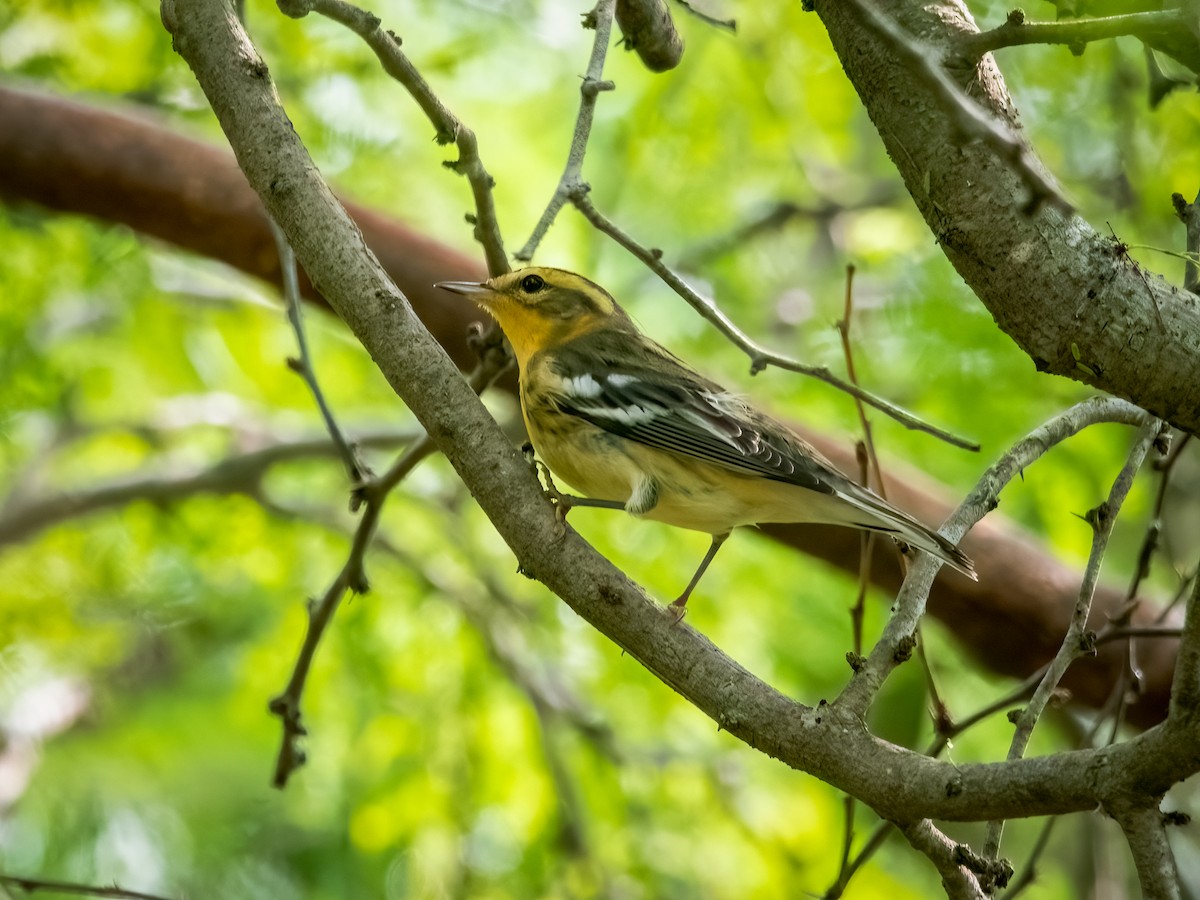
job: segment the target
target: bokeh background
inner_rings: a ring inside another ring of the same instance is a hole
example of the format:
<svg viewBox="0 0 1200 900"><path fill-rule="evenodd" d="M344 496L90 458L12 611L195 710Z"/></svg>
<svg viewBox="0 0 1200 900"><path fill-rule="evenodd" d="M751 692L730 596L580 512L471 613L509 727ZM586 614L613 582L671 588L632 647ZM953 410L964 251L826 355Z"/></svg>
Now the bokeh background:
<svg viewBox="0 0 1200 900"><path fill-rule="evenodd" d="M822 894L838 874L845 808L838 792L741 746L526 578L444 461L429 459L391 499L368 567L373 589L338 612L306 693L309 763L282 793L269 786L280 731L266 704L285 684L303 631L306 599L324 591L346 556L350 528L344 471L330 458L273 466L260 497L196 495L169 502L137 501L0 546L0 871L192 897L765 898ZM744 330L777 350L839 370L845 265L856 265L852 338L863 385L980 444L971 455L872 415L881 456L923 467L960 495L1009 444L1089 391L1037 372L957 278L903 190L817 19L793 2L708 4L705 11L738 19L736 35L674 10L688 46L680 69L656 76L615 46L605 72L618 89L601 95L585 168L595 204L713 296ZM38 496L155 475L178 477L266 443L321 435L312 397L284 362L296 349L274 290L223 266L109 224L4 201L0 218L0 495ZM1200 102L1178 90L1150 109L1142 46L1125 39L1090 46L1081 58L1053 46L1005 50L999 58L1030 138L1084 216L1134 246L1133 259L1178 281L1183 237L1169 194L1194 195L1200 163ZM562 172L592 35L579 27L585 4L392 0L372 5L446 104L477 132L510 252L524 243ZM263 0L248 0L245 17L296 127L326 177L347 195L471 255L470 195L420 111L356 37L328 20L289 20ZM0 79L144 115L189 136L223 141L210 110L149 3L126 0L32 0L0 8ZM845 681L855 578L746 532L728 544L692 602L688 621L749 668L804 703L832 696ZM773 411L853 442L858 434L853 402L827 387L775 369L750 378L746 359L634 260L565 209L535 260L581 271L606 285L655 339ZM1068 563L1083 564L1091 532L1077 516L1098 503L1123 461L1132 435L1112 426L1093 429L1049 454L1006 492L1002 510ZM415 423L338 321L315 309L307 315L315 363L330 403L347 431L412 436ZM708 537L581 508L571 523L657 598L673 598L703 552ZM1029 897L1122 896L1132 885L1118 829L1098 815L1071 817L1056 828ZM963 716L1012 687L969 660L946 625L926 624L930 666L952 710ZM940 892L935 871L898 840L888 843L848 887L847 897L927 898ZM932 736L924 676L914 664L899 671L873 714L876 733L917 748ZM1105 579L1128 582L1157 484L1143 477L1118 524ZM1001 714L955 741L952 760L1002 758L1012 729ZM1074 745L1082 721L1067 708L1038 729L1031 754ZM1151 590L1169 596L1195 544L1177 535L1180 558L1155 565ZM1025 859L1041 823L1011 823L1005 854ZM751 238L737 235L781 203L799 211ZM877 634L890 598L872 594L865 629ZM1005 6L971 0L982 26L1002 22ZM513 420L514 403L500 393L487 398L498 419ZM378 472L395 450L364 452ZM854 825L863 836L876 824L860 807Z"/></svg>

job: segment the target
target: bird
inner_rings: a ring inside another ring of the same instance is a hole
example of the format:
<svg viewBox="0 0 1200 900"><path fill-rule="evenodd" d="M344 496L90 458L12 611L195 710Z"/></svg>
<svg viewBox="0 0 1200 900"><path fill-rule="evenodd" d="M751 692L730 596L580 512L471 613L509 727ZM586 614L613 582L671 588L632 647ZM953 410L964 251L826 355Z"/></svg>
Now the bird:
<svg viewBox="0 0 1200 900"><path fill-rule="evenodd" d="M975 581L974 563L949 540L848 477L794 431L700 373L642 332L607 290L581 275L558 268L527 267L480 282L442 281L435 286L472 299L496 320L512 346L519 372L519 399L531 446L550 471L584 496L555 494L559 504L622 509L634 516L711 534L710 547L682 594L669 605L679 620L686 611L686 604L717 552L735 527L768 523L821 523L839 525L886 535L902 545L923 550Z"/></svg>

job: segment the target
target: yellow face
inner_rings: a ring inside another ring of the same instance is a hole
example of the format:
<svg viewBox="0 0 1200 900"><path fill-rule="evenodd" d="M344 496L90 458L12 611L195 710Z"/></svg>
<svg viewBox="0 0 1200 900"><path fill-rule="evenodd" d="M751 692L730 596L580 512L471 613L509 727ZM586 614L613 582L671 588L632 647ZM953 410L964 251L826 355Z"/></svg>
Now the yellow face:
<svg viewBox="0 0 1200 900"><path fill-rule="evenodd" d="M625 314L606 291L587 279L565 270L541 267L530 267L493 278L483 283L459 282L442 282L438 286L473 299L498 321L513 347L519 365L523 370L530 357L544 346L555 346L587 332L615 315L625 318Z"/></svg>

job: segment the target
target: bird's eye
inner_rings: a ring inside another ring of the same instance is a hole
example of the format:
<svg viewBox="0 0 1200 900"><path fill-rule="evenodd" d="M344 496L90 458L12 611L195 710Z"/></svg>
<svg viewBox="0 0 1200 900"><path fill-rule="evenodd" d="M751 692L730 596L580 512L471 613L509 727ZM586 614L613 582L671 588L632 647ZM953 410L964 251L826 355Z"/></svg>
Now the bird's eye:
<svg viewBox="0 0 1200 900"><path fill-rule="evenodd" d="M523 291L530 294L535 293L543 288L545 285L544 279L535 274L530 274L521 279L520 284Z"/></svg>

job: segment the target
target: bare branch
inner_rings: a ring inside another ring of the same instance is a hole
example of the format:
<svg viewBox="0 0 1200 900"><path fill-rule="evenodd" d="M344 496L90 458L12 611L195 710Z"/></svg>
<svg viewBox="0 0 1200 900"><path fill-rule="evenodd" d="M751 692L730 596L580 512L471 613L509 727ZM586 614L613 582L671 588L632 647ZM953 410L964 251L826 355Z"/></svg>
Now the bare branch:
<svg viewBox="0 0 1200 900"><path fill-rule="evenodd" d="M525 245L515 255L515 259L526 262L532 259L537 248L562 208L582 183L582 167L589 138L598 93L616 88L613 82L601 80L610 37L615 0L600 0L585 19L585 27L594 28L596 34L588 66L581 88L581 101L565 169L546 208Z"/></svg>
<svg viewBox="0 0 1200 900"><path fill-rule="evenodd" d="M1011 152L988 141L963 141L961 127L942 90L921 76L910 55L896 42L880 40L878 30L865 21L859 3L813 0L844 69L876 127L908 191L946 256L1002 329L1026 353L1039 371L1059 374L1129 400L1186 432L1200 429L1200 359L1196 337L1200 332L1200 304L1165 281L1149 278L1149 289L1126 259L1117 255L1111 242L1077 216L1068 216L1047 205L1030 215L1028 172L1015 162ZM932 58L951 66L943 74L1018 140L1023 137L1016 107L992 55L985 55L977 65L958 66L957 35L977 31L967 6L958 0L932 0L926 3L872 4L877 11L885 10L902 32L919 40Z"/></svg>
<svg viewBox="0 0 1200 900"><path fill-rule="evenodd" d="M1034 729L1068 667L1078 658L1095 653L1095 644L1085 633L1093 597L1113 526L1136 475L1164 425L1154 420L1143 428L1105 501L1089 513L1087 519L1093 530L1092 544L1075 608L1060 648L1026 708L1020 714L1007 756L1010 761L1022 757ZM994 821L989 824L983 855L994 860L998 854L1003 830L1003 821Z"/></svg>
<svg viewBox="0 0 1200 900"><path fill-rule="evenodd" d="M474 226L474 236L484 249L489 273L494 276L510 270L496 213L492 189L495 183L480 160L476 135L446 107L400 48L401 41L392 31L383 31L379 17L343 0L276 0L283 14L300 19L310 12L316 12L342 24L360 36L376 54L386 72L406 88L436 129L436 139L439 144L456 143L460 157L444 165L467 178L475 200L475 214L469 218Z"/></svg>
<svg viewBox="0 0 1200 900"><path fill-rule="evenodd" d="M1144 900L1180 900L1182 895L1178 869L1166 835L1166 821L1158 805L1158 797L1153 802L1124 805L1109 805L1105 808L1121 826L1133 856Z"/></svg>
<svg viewBox="0 0 1200 900"><path fill-rule="evenodd" d="M1186 229L1184 286L1186 290L1200 294L1200 268L1197 264L1197 258L1200 253L1200 193L1195 201L1188 203L1180 193L1173 193L1172 198L1173 206L1178 217Z"/></svg>
<svg viewBox="0 0 1200 900"><path fill-rule="evenodd" d="M340 571L320 599L309 601L307 627L292 673L284 690L269 702L269 711L280 718L283 730L273 781L275 787L284 789L292 773L306 762L306 755L299 745L300 739L308 733L302 721L301 703L308 676L319 645L346 592L365 593L370 589L365 569L365 555L373 540L383 508L389 495L412 470L438 449L427 433L408 448L382 476L370 480L361 486L358 492L363 501L363 512L353 536L347 558ZM494 331L491 343L481 345L480 363L468 380L476 394L483 392L512 363Z"/></svg>
<svg viewBox="0 0 1200 900"><path fill-rule="evenodd" d="M1169 9L1103 17L1074 19L1051 22L1027 22L1021 9L1010 13L1004 24L988 31L959 35L957 42L965 55L977 59L986 53L1005 47L1033 44L1047 44L1068 45L1074 52L1088 43L1127 35L1149 40L1172 36L1177 30L1186 28L1186 21L1182 9Z"/></svg>
<svg viewBox="0 0 1200 900"><path fill-rule="evenodd" d="M249 453L227 457L207 468L185 474L165 474L129 479L95 488L37 498L23 498L5 509L0 519L0 546L29 540L42 530L73 519L140 500L163 504L175 502L200 493L260 495L262 482L268 470L278 464L299 459L340 456L340 451L327 437L274 443ZM354 440L362 446L391 447L415 440L411 432L388 431L361 435Z"/></svg>
<svg viewBox="0 0 1200 900"><path fill-rule="evenodd" d="M669 267L663 263L661 251L644 247L599 212L591 202L586 184L571 192L570 200L592 225L622 246L643 263L750 358L752 375L770 366L800 373L824 382L878 409L908 428L930 434L954 446L975 451L979 449L978 445L922 421L910 413L879 397L833 375L828 368L811 366L764 348L739 329L712 301L697 292Z"/></svg>
<svg viewBox="0 0 1200 900"><path fill-rule="evenodd" d="M1172 685L1169 719L1190 721L1200 717L1200 576L1193 580L1192 591L1187 604L1183 632Z"/></svg>
<svg viewBox="0 0 1200 900"><path fill-rule="evenodd" d="M1114 422L1145 427L1151 418L1147 413L1127 402L1111 398L1094 398L1078 404L1041 426L1013 447L985 472L974 489L940 529L941 534L956 542L988 512L996 507L1000 491L1016 476L1053 446L1089 426L1103 422ZM910 654L917 626L924 611L928 593L940 564L934 557L923 554L911 568L895 604L895 610L880 640L835 703L864 715L889 673Z"/></svg>
<svg viewBox="0 0 1200 900"><path fill-rule="evenodd" d="M303 379L312 394L330 437L341 457L351 484L358 487L370 473L363 465L338 424L319 384L309 348L303 318L303 312L296 267L295 255L279 227L272 221L271 226L280 258L284 296L288 319L296 338L299 356L288 360L289 367Z"/></svg>
<svg viewBox="0 0 1200 900"><path fill-rule="evenodd" d="M58 893L107 898L117 898L117 900L168 900L160 895L124 889L115 885L109 887L95 886L78 883L37 878L31 878L0 874L0 883L16 888L30 894L42 891L53 891Z"/></svg>
<svg viewBox="0 0 1200 900"><path fill-rule="evenodd" d="M969 139L982 141L990 145L995 152L1010 163L1030 193L1026 207L1032 213L1045 202L1065 213L1071 212L1073 207L1024 142L1003 122L986 111L964 93L945 73L936 54L921 45L894 22L865 0L848 0L848 5L857 9L861 22L887 43L898 58L905 61L913 73L927 83L941 100L944 110L959 131Z"/></svg>

